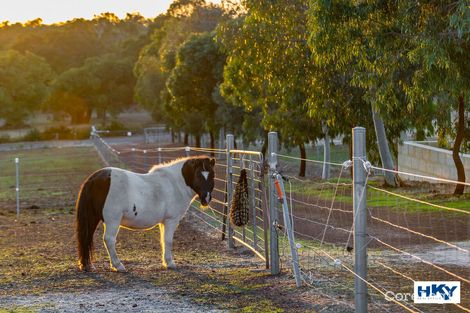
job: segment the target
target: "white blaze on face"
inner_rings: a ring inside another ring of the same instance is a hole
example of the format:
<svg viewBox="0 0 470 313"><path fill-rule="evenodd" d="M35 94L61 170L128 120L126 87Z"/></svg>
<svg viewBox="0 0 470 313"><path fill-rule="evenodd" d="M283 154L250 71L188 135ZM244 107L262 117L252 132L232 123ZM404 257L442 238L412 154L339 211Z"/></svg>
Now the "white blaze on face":
<svg viewBox="0 0 470 313"><path fill-rule="evenodd" d="M207 182L208 179L209 173L208 171L207 171L202 171L201 173Z"/></svg>
<svg viewBox="0 0 470 313"><path fill-rule="evenodd" d="M210 200L211 193L209 191L206 196L206 203L209 204Z"/></svg>

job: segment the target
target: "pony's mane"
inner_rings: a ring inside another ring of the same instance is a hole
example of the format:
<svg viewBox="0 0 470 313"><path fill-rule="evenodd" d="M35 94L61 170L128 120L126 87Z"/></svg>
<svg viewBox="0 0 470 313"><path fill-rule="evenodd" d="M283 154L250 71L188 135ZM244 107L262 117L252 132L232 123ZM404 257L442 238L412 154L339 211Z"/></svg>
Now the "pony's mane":
<svg viewBox="0 0 470 313"><path fill-rule="evenodd" d="M168 167L179 163L185 161L192 159L201 159L210 158L207 156L203 155L201 156L183 157L179 158L159 164L152 166L148 173L152 173L161 168Z"/></svg>

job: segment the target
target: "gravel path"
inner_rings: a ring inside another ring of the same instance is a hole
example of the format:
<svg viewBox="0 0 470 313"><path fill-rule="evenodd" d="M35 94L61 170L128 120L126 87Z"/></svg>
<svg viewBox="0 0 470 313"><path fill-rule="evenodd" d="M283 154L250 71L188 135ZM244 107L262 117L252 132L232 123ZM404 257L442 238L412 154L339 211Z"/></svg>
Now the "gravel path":
<svg viewBox="0 0 470 313"><path fill-rule="evenodd" d="M56 293L44 295L32 295L26 296L4 297L0 297L0 306L15 310L20 310L21 308L34 309L40 312L148 312L177 312L181 313L198 312L223 312L206 306L196 305L183 298L176 298L173 296L169 296L165 289L146 286L140 287L136 290L132 290L121 288L113 288L91 292L75 293Z"/></svg>

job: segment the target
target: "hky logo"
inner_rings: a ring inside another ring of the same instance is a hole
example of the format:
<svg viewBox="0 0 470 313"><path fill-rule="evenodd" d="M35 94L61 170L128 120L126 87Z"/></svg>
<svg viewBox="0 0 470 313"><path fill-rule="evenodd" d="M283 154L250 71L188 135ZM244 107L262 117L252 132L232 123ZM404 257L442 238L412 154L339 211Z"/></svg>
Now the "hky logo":
<svg viewBox="0 0 470 313"><path fill-rule="evenodd" d="M447 303L460 303L460 281L418 281L414 283L414 303L438 303L442 304Z"/></svg>

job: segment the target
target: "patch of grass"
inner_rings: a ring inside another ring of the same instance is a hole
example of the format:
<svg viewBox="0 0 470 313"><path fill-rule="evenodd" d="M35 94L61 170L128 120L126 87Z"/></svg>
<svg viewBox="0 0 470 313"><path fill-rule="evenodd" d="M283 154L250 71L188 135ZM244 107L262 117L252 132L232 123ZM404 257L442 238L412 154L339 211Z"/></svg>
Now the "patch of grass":
<svg viewBox="0 0 470 313"><path fill-rule="evenodd" d="M380 189L404 196L418 201L410 200L387 193L383 191L369 188L367 198L367 206L369 207L388 208L397 211L416 212L427 212L444 211L450 214L464 214L462 213L454 212L444 209L447 208L454 208L466 211L470 211L470 199L466 197L455 197L443 195L436 197L433 193L411 192L407 189L393 188L395 189L381 187ZM428 203L438 205L445 208L440 208L427 204ZM427 203L418 202L420 201L427 202Z"/></svg>
<svg viewBox="0 0 470 313"><path fill-rule="evenodd" d="M385 208L400 212L405 211L410 213L415 212L432 212L444 210L428 204L410 200L395 196L379 190L368 188L367 199L367 207L372 208ZM405 188L386 188L376 181L369 181L368 184L374 187L411 198L445 207L465 210L470 212L470 198L465 196L461 197L443 195L437 196L432 193L424 193L420 190L419 192ZM309 198L313 197L326 201L332 201L336 187L337 179L332 179L322 182L312 181L302 182L293 180L291 183L293 196L307 197ZM353 205L352 186L347 186L339 185L335 198L335 202L340 202ZM346 184L352 184L351 180L347 179L341 179L339 183ZM289 185L285 184L286 192L289 193Z"/></svg>
<svg viewBox="0 0 470 313"><path fill-rule="evenodd" d="M338 181L338 179L329 179L329 180L320 182L314 181L309 181L303 182L292 180L291 185L285 184L285 191L288 195L291 191L294 194L293 197L296 198L295 194L302 196L319 198L319 199L331 201L335 192L336 192L335 201L346 203L352 203L352 198L351 194L352 190L352 185L342 185L338 186L338 190L336 191L336 184ZM350 179L340 179L339 182L341 184L350 184L352 183Z"/></svg>
<svg viewBox="0 0 470 313"><path fill-rule="evenodd" d="M218 308L225 309L236 312L243 312L243 308L249 303L248 307L254 309L258 312L270 311L283 312L283 310L273 303L262 296L264 290L268 287L266 283L261 283L270 275L266 272L252 272L244 268L226 268L215 271L208 270L196 273L187 273L185 269L172 272L163 281L159 281L157 285L165 285L172 284L172 287L177 289L177 294L188 295L197 303L207 305L217 305ZM179 285L173 285L176 280Z"/></svg>
<svg viewBox="0 0 470 313"><path fill-rule="evenodd" d="M10 308L0 308L0 313L35 313L41 311L41 310L49 306L46 305L35 305L31 306L14 306Z"/></svg>
<svg viewBox="0 0 470 313"><path fill-rule="evenodd" d="M10 203L15 201L16 197L16 177L15 158L19 157L20 189L20 204L24 201L32 202L36 199L49 199L54 198L64 202L63 199L67 199L70 204L78 192L78 188L83 180L94 171L102 166L100 159L92 147L71 147L69 148L53 148L26 150L3 152L0 153L0 172L2 175L0 178L0 203Z"/></svg>
<svg viewBox="0 0 470 313"><path fill-rule="evenodd" d="M267 300L261 300L254 304L250 304L240 309L238 312L245 313L282 313L286 311L282 309L275 306L271 301Z"/></svg>

